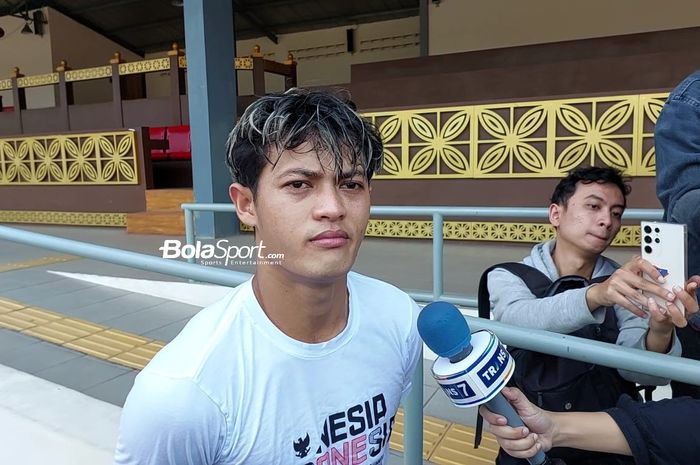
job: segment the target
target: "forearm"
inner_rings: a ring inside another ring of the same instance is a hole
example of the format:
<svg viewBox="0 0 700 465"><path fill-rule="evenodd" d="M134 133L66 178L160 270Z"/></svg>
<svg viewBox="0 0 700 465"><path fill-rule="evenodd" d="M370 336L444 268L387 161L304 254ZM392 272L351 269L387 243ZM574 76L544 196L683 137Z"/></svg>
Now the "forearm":
<svg viewBox="0 0 700 465"><path fill-rule="evenodd" d="M674 330L672 326L668 331L662 331L649 329L646 334L645 340L646 348L649 351L666 354L670 351L673 341Z"/></svg>
<svg viewBox="0 0 700 465"><path fill-rule="evenodd" d="M552 440L554 447L568 447L586 450L627 455L632 455L628 442L615 421L605 412L576 412L558 413L552 412L551 415L556 425Z"/></svg>
<svg viewBox="0 0 700 465"><path fill-rule="evenodd" d="M585 289L575 289L551 297L539 298L514 290L507 292L502 291L496 295L492 294L492 309L495 320L522 327L550 331L567 334L590 324L601 324L605 313L600 312L592 313L586 308L585 299Z"/></svg>
<svg viewBox="0 0 700 465"><path fill-rule="evenodd" d="M647 320L635 316L626 310L616 306L615 308L616 316L620 330L616 343L621 346L633 348L641 350L653 350L648 344L647 336L650 331ZM669 378L654 376L637 372L621 370L617 370L624 379L643 385L664 385L671 381ZM677 356L681 356L681 347L676 335L673 332L670 336L670 342L666 351L661 352L670 355Z"/></svg>
<svg viewBox="0 0 700 465"><path fill-rule="evenodd" d="M588 308L591 312L607 304L608 303L604 301L602 293L602 286L599 284L593 284L587 288L585 294L586 304Z"/></svg>

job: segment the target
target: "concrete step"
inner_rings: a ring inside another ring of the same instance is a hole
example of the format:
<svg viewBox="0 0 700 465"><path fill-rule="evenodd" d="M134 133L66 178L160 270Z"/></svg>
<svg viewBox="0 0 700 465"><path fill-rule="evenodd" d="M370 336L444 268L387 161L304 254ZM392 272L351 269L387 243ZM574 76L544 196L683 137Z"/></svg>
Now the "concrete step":
<svg viewBox="0 0 700 465"><path fill-rule="evenodd" d="M145 212L131 213L127 214L127 233L134 234L145 234L176 235L182 236L185 234L184 217L184 213L180 210L154 210Z"/></svg>
<svg viewBox="0 0 700 465"><path fill-rule="evenodd" d="M146 190L146 199L147 211L159 210L168 210L181 211L180 205L183 203L193 203L193 194L192 189L186 188L182 189L152 189Z"/></svg>

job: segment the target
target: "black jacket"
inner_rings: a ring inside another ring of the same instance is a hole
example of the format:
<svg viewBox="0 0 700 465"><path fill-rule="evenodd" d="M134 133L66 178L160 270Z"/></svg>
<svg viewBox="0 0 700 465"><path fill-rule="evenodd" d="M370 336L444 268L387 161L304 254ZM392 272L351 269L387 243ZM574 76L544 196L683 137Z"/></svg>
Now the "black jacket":
<svg viewBox="0 0 700 465"><path fill-rule="evenodd" d="M605 410L617 424L625 436L636 461L637 465L697 465L700 461L700 400L684 397L645 403L637 403L627 396L623 396L615 408Z"/></svg>

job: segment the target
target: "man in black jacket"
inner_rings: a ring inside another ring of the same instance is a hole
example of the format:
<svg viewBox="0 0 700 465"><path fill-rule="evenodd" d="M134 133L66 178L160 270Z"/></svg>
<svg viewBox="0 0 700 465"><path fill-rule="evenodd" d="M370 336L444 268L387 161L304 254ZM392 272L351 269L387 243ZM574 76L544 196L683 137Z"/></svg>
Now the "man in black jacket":
<svg viewBox="0 0 700 465"><path fill-rule="evenodd" d="M700 70L697 70L682 81L670 94L657 121L655 128L656 185L657 195L665 211L665 221L687 225L687 267L688 275L700 274ZM690 320L687 327L677 329L677 334L683 348L683 357L700 360L700 315ZM688 396L700 399L700 387L678 382L671 382L673 397Z"/></svg>
<svg viewBox="0 0 700 465"><path fill-rule="evenodd" d="M637 465L697 465L700 452L700 431L697 420L700 416L700 400L685 397L645 403L636 402L624 395L615 407L602 412L551 412L543 410L533 404L516 388L504 388L502 393L512 404L527 426L515 428L506 425L505 417L492 413L483 406L479 409L501 447L514 458L530 458L540 449L547 451L553 447L566 447L633 456Z"/></svg>
<svg viewBox="0 0 700 465"><path fill-rule="evenodd" d="M540 449L547 451L554 447L564 447L623 455L633 456L637 465L697 465L700 452L700 400L684 397L640 404L624 394L615 407L601 412L552 412L541 409L529 401L522 392L515 388L504 388L502 393L511 403L526 426L515 428L507 426L505 417L493 413L484 406L480 407L480 413L490 425L490 430L496 437L502 449L514 458L530 458ZM687 291L682 298L686 311L686 318L690 319L697 314L699 308L696 291L700 283L700 276L692 276L689 281ZM650 300L649 305L653 307L655 302Z"/></svg>

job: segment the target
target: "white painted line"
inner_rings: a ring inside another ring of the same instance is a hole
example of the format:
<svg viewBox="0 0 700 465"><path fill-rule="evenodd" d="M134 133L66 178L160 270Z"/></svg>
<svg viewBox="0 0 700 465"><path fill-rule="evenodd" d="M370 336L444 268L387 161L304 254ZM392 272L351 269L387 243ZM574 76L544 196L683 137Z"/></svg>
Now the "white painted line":
<svg viewBox="0 0 700 465"><path fill-rule="evenodd" d="M232 288L222 286L207 284L189 283L125 278L100 275L52 271L47 272L69 278L135 293L157 297L200 307L205 307L223 298Z"/></svg>

